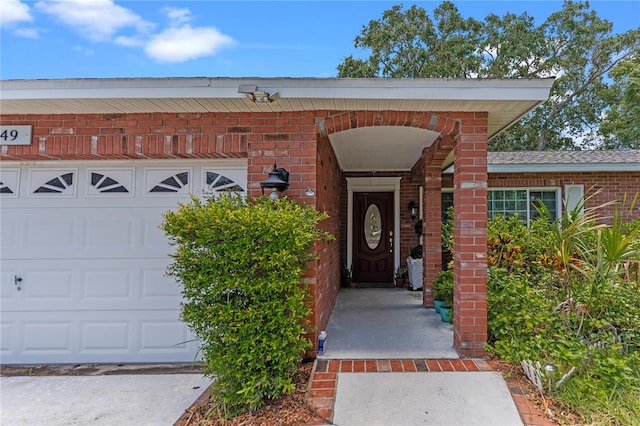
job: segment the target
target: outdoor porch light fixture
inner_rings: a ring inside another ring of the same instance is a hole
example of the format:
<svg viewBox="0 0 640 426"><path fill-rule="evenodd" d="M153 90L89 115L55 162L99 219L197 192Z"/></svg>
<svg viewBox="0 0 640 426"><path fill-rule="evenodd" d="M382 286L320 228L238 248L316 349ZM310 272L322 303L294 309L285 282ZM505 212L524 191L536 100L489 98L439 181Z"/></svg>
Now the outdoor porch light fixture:
<svg viewBox="0 0 640 426"><path fill-rule="evenodd" d="M244 93L249 100L255 103L269 103L279 99L280 96L278 92L271 94L263 90L258 90L256 85L240 85L238 89L238 93Z"/></svg>
<svg viewBox="0 0 640 426"><path fill-rule="evenodd" d="M269 188L272 191L269 197L273 200L275 200L279 198L278 192L284 192L289 186L289 172L282 168L278 168L276 163L274 163L273 170L269 174L267 180L261 182L260 185L262 189L262 194L264 194L265 188Z"/></svg>
<svg viewBox="0 0 640 426"><path fill-rule="evenodd" d="M412 220L415 220L417 216L417 207L415 202L414 201L410 201L408 207L410 214L410 216Z"/></svg>

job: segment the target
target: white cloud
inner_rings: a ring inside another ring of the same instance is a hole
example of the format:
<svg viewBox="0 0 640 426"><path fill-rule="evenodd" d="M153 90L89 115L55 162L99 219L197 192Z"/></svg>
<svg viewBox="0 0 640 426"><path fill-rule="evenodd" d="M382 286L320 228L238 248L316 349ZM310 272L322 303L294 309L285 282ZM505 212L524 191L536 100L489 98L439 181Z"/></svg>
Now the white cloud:
<svg viewBox="0 0 640 426"><path fill-rule="evenodd" d="M212 55L220 49L233 44L233 39L219 32L215 28L209 27L205 27L193 28L187 24L179 28L170 28L155 36L149 41L145 47L145 52L149 57L162 62L182 62L199 58L199 57Z"/></svg>
<svg viewBox="0 0 640 426"><path fill-rule="evenodd" d="M133 28L138 32L144 33L150 31L154 25L144 20L129 9L117 5L111 0L43 0L36 3L36 8L55 17L66 25L74 28L86 37L93 41L107 41L119 30L127 28Z"/></svg>
<svg viewBox="0 0 640 426"><path fill-rule="evenodd" d="M180 9L172 7L165 7L163 10L167 15L171 21L172 26L176 26L187 23L191 20L191 10L184 8Z"/></svg>
<svg viewBox="0 0 640 426"><path fill-rule="evenodd" d="M95 42L110 42L117 45L130 48L142 48L147 57L162 62L174 63L187 61L214 54L222 48L232 45L234 41L231 37L223 34L213 27L193 27L190 23L192 16L190 9L175 7L164 7L162 10L169 19L169 27L158 33L152 34L155 24L147 21L130 9L120 6L113 0L40 0L35 3L35 9L53 17L61 23L73 29L88 39ZM18 0L0 0L3 22L18 22L31 20L28 7ZM24 37L38 38L37 30L22 29L15 34ZM84 54L94 54L88 49Z"/></svg>
<svg viewBox="0 0 640 426"><path fill-rule="evenodd" d="M13 31L13 34L19 37L31 39L39 39L40 37L39 31L37 29L27 28L21 28Z"/></svg>
<svg viewBox="0 0 640 426"><path fill-rule="evenodd" d="M26 4L20 2L20 0L0 0L0 25L4 26L6 25L23 22L30 22L32 19L29 8Z"/></svg>

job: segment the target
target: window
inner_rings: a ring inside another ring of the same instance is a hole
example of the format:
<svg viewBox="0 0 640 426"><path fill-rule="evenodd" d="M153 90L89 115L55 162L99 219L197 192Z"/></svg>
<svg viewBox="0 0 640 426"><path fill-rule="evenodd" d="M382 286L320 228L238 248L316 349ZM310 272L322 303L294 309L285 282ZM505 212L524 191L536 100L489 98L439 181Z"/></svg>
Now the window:
<svg viewBox="0 0 640 426"><path fill-rule="evenodd" d="M516 214L524 220L528 222L540 216L535 208L543 203L549 211L553 220L559 215L559 193L557 189L489 189L487 198L488 214L488 218L491 219L497 215L512 215ZM453 192L442 192L442 206L443 220L446 220L446 209L453 204Z"/></svg>
<svg viewBox="0 0 640 426"><path fill-rule="evenodd" d="M558 214L558 190L554 189L547 190L529 189L490 189L488 192L488 215L490 219L498 215L503 215L508 216L516 214L528 223L539 216L537 208L542 205L546 206L551 216L551 219L555 219Z"/></svg>
<svg viewBox="0 0 640 426"><path fill-rule="evenodd" d="M530 215L529 220L533 220L539 216L538 212L536 208L543 204L548 210L551 216L551 219L555 219L558 215L557 191L533 191L529 190L529 197L530 205L529 209Z"/></svg>

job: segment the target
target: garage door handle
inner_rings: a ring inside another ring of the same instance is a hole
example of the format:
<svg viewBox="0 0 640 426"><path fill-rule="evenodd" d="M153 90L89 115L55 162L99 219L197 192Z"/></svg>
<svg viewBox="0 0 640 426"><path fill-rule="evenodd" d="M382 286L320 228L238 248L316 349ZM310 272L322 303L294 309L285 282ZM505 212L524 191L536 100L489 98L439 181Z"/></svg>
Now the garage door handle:
<svg viewBox="0 0 640 426"><path fill-rule="evenodd" d="M21 287L22 277L20 277L16 275L14 275L14 283L18 291L21 291Z"/></svg>

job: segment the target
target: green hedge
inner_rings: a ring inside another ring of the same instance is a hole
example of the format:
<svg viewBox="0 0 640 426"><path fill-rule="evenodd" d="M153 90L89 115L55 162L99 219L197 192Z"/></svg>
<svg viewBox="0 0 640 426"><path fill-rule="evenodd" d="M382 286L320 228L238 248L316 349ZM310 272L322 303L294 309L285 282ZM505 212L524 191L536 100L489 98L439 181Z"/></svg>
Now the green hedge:
<svg viewBox="0 0 640 426"><path fill-rule="evenodd" d="M228 417L247 410L255 410L266 401L295 390L291 378L297 370L305 350L311 343L303 337L310 329L311 291L300 282L305 267L312 258L310 250L315 240L332 238L317 228L317 224L326 217L312 208L284 198L276 201L263 197L248 200L232 195L203 201L194 197L189 204L181 204L177 211L165 213L162 227L175 249L168 273L181 283L185 301L182 307L182 317L202 343L201 349L207 375L216 379L212 397L218 400Z"/></svg>

